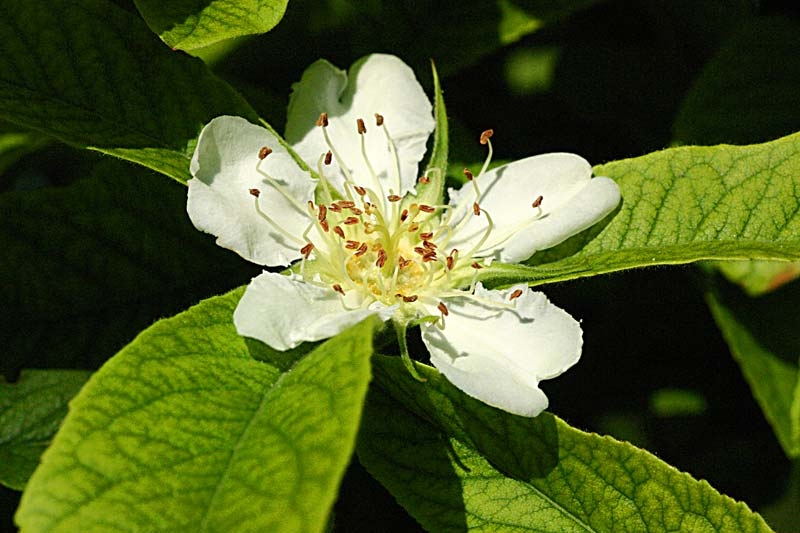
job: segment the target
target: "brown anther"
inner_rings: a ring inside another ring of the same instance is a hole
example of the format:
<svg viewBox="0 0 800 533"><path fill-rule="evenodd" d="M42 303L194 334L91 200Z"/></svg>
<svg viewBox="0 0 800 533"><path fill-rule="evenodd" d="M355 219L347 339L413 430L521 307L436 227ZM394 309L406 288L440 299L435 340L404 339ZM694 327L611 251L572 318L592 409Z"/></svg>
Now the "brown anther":
<svg viewBox="0 0 800 533"><path fill-rule="evenodd" d="M425 232L419 234L419 237L424 240L428 240L432 239L433 235L433 232Z"/></svg>
<svg viewBox="0 0 800 533"><path fill-rule="evenodd" d="M441 313L445 317L449 315L449 311L445 304L441 301L437 306L437 308Z"/></svg>
<svg viewBox="0 0 800 533"><path fill-rule="evenodd" d="M487 144L489 139L493 136L493 129L488 129L481 133L480 139L480 143L481 145L485 145Z"/></svg>
<svg viewBox="0 0 800 533"><path fill-rule="evenodd" d="M481 212L481 210L479 205L476 201L473 205L473 212L475 216L480 216Z"/></svg>
<svg viewBox="0 0 800 533"><path fill-rule="evenodd" d="M319 127L327 127L328 125L328 115L326 112L322 112L319 116L317 120L316 125Z"/></svg>
<svg viewBox="0 0 800 533"><path fill-rule="evenodd" d="M364 212L360 209L355 207L353 207L349 210L355 215L360 215Z"/></svg>
<svg viewBox="0 0 800 533"><path fill-rule="evenodd" d="M344 209L348 209L353 207L355 206L355 202L347 200L341 200L337 202L338 206Z"/></svg>
<svg viewBox="0 0 800 533"><path fill-rule="evenodd" d="M374 212L372 204L369 202L365 202L364 205L364 209L367 214L371 214Z"/></svg>
<svg viewBox="0 0 800 533"><path fill-rule="evenodd" d="M376 242L369 248L373 251L377 251L382 249L382 246L380 242Z"/></svg>
<svg viewBox="0 0 800 533"><path fill-rule="evenodd" d="M477 262L473 262L470 266L475 269L481 269L484 267L481 265Z"/></svg>
<svg viewBox="0 0 800 533"><path fill-rule="evenodd" d="M249 190L249 194L257 198L260 196L260 190L255 188L250 188Z"/></svg>
<svg viewBox="0 0 800 533"><path fill-rule="evenodd" d="M410 225L407 231L411 233L413 233L419 230L419 225L420 224L414 223Z"/></svg>
<svg viewBox="0 0 800 533"><path fill-rule="evenodd" d="M320 223L320 225L325 232L327 233L329 230L329 224L327 220L321 220Z"/></svg>
<svg viewBox="0 0 800 533"><path fill-rule="evenodd" d="M357 120L357 129L359 134L365 134L367 130L366 129L363 119L359 118Z"/></svg>
<svg viewBox="0 0 800 533"><path fill-rule="evenodd" d="M436 250L437 246L436 244L428 240L424 240L422 244L425 248L432 251Z"/></svg>
<svg viewBox="0 0 800 533"><path fill-rule="evenodd" d="M429 250L427 250L424 248L420 246L414 248L414 251L419 254L422 255L429 253Z"/></svg>
<svg viewBox="0 0 800 533"><path fill-rule="evenodd" d="M366 253L368 249L368 245L366 243L362 243L361 245L355 253L354 255L358 257L362 256Z"/></svg>
<svg viewBox="0 0 800 533"><path fill-rule="evenodd" d="M303 254L304 258L307 259L310 255L314 247L313 243L308 243L300 249L301 254Z"/></svg>
<svg viewBox="0 0 800 533"><path fill-rule="evenodd" d="M331 151L328 151L325 155L324 159L324 163L326 166L331 164L333 156Z"/></svg>
<svg viewBox="0 0 800 533"><path fill-rule="evenodd" d="M417 295L413 295L409 296L402 296L403 301L407 303L409 303L417 301L418 297Z"/></svg>
<svg viewBox="0 0 800 533"><path fill-rule="evenodd" d="M438 260L437 256L435 252L431 252L423 256L423 262L433 262Z"/></svg>
<svg viewBox="0 0 800 533"><path fill-rule="evenodd" d="M375 229L374 225L368 222L364 222L363 227L364 225L364 231L366 234L370 234L374 232L376 230Z"/></svg>
<svg viewBox="0 0 800 533"><path fill-rule="evenodd" d="M363 187L357 185L355 186L354 187L355 191L361 196L364 196L366 193L366 189Z"/></svg>
<svg viewBox="0 0 800 533"><path fill-rule="evenodd" d="M474 175L473 174L468 168L464 168L463 172L468 181L472 181L474 179Z"/></svg>
<svg viewBox="0 0 800 533"><path fill-rule="evenodd" d="M412 263L412 260L406 259L399 255L398 260L399 268L402 269Z"/></svg>
<svg viewBox="0 0 800 533"><path fill-rule="evenodd" d="M379 127L383 125L384 121L384 117L381 115L377 113L375 113L376 125Z"/></svg>
<svg viewBox="0 0 800 533"><path fill-rule="evenodd" d="M523 294L523 291L520 289L516 289L510 294L509 299L509 300L513 300L519 297Z"/></svg>
<svg viewBox="0 0 800 533"><path fill-rule="evenodd" d="M334 284L332 287L334 291L341 294L341 295L345 295L344 291L341 286L341 285L338 284Z"/></svg>
<svg viewBox="0 0 800 533"><path fill-rule="evenodd" d="M394 194L392 194L387 197L387 199L391 202L396 202L401 200L402 198L401 196Z"/></svg>
<svg viewBox="0 0 800 533"><path fill-rule="evenodd" d="M403 209L403 210L400 216L400 221L403 222L407 219L408 215L408 209Z"/></svg>
<svg viewBox="0 0 800 533"><path fill-rule="evenodd" d="M454 266L454 258L451 253L451 255L446 256L446 264L447 270L452 270Z"/></svg>
<svg viewBox="0 0 800 533"><path fill-rule="evenodd" d="M353 216L349 216L342 222L346 225L353 225L358 223L359 221L358 217Z"/></svg>
<svg viewBox="0 0 800 533"><path fill-rule="evenodd" d="M360 244L358 241L352 240L347 240L345 244L345 248L348 249L355 249L359 248Z"/></svg>
<svg viewBox="0 0 800 533"><path fill-rule="evenodd" d="M345 236L344 232L340 226L334 226L333 231L333 232L341 238L345 238Z"/></svg>
<svg viewBox="0 0 800 533"><path fill-rule="evenodd" d="M314 209L314 205L313 201L309 200L307 201L307 205L309 209L309 210L313 212L315 208Z"/></svg>
<svg viewBox="0 0 800 533"><path fill-rule="evenodd" d="M334 203L333 203L329 205L328 209L334 212L340 213L342 210L342 209L338 204Z"/></svg>
<svg viewBox="0 0 800 533"><path fill-rule="evenodd" d="M431 206L423 204L420 204L418 207L420 211L426 212L427 213L431 213L435 212L435 208Z"/></svg>
<svg viewBox="0 0 800 533"><path fill-rule="evenodd" d="M322 221L326 219L327 212L327 208L324 204L320 204L319 206L318 219L320 221Z"/></svg>
<svg viewBox="0 0 800 533"><path fill-rule="evenodd" d="M387 252L383 249L381 248L378 252L378 257L375 263L377 267L382 268L385 264L387 260L388 256Z"/></svg>
<svg viewBox="0 0 800 533"><path fill-rule="evenodd" d="M426 176L422 176L418 178L418 182L422 184L429 184L431 179Z"/></svg>
<svg viewBox="0 0 800 533"><path fill-rule="evenodd" d="M264 147L261 147L258 153L258 156L259 160L264 160L268 155L272 153L272 149L266 146L262 146Z"/></svg>
<svg viewBox="0 0 800 533"><path fill-rule="evenodd" d="M539 208L543 200L543 196L541 195L540 195L533 201L532 206L534 208Z"/></svg>

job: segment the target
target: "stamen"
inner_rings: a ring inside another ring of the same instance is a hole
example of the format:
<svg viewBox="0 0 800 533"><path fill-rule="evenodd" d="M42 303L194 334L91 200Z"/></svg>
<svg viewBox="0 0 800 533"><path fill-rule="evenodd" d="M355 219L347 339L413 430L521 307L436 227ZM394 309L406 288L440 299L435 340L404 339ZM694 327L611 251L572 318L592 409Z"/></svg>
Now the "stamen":
<svg viewBox="0 0 800 533"><path fill-rule="evenodd" d="M357 241L353 240L347 240L345 244L345 248L350 249L354 249L352 250L359 248L359 247L361 243Z"/></svg>
<svg viewBox="0 0 800 533"><path fill-rule="evenodd" d="M333 203L329 205L329 209L334 212L339 213L343 212L342 211L342 209L337 203Z"/></svg>
<svg viewBox="0 0 800 533"><path fill-rule="evenodd" d="M327 166L331 164L333 156L332 152L330 150L325 154L324 159L324 164Z"/></svg>
<svg viewBox="0 0 800 533"><path fill-rule="evenodd" d="M425 233L420 233L419 236L422 240L431 240L433 237L433 232L423 232Z"/></svg>
<svg viewBox="0 0 800 533"><path fill-rule="evenodd" d="M388 255L386 251L382 248L378 250L378 257L375 263L377 267L382 268L385 264L388 258Z"/></svg>
<svg viewBox="0 0 800 533"><path fill-rule="evenodd" d="M423 240L423 247L431 251L433 251L437 248L436 244L432 242L427 240Z"/></svg>
<svg viewBox="0 0 800 533"><path fill-rule="evenodd" d="M402 198L401 196L394 194L392 194L387 197L387 199L391 202L396 202L401 200Z"/></svg>
<svg viewBox="0 0 800 533"><path fill-rule="evenodd" d="M430 252L424 248L420 246L418 246L414 248L414 251L420 255L424 255Z"/></svg>
<svg viewBox="0 0 800 533"><path fill-rule="evenodd" d="M341 227L337 225L338 226L334 226L333 231L333 232L341 238L345 238L345 236L344 232Z"/></svg>
<svg viewBox="0 0 800 533"><path fill-rule="evenodd" d="M354 207L353 207L349 210L355 215L359 215L363 214L363 211L361 209Z"/></svg>
<svg viewBox="0 0 800 533"><path fill-rule="evenodd" d="M376 119L376 125L379 127L383 125L384 121L384 117L378 113L375 113L374 115Z"/></svg>
<svg viewBox="0 0 800 533"><path fill-rule="evenodd" d="M401 297L403 301L407 303L411 303L417 301L418 299L418 295L404 296L403 295L398 293L399 294L395 295Z"/></svg>
<svg viewBox="0 0 800 533"><path fill-rule="evenodd" d="M308 243L300 249L300 251L303 255L305 259L308 259L310 255L314 248L314 247L313 243Z"/></svg>
<svg viewBox="0 0 800 533"><path fill-rule="evenodd" d="M358 217L353 216L349 216L342 222L346 225L353 225L358 223L359 221Z"/></svg>
<svg viewBox="0 0 800 533"><path fill-rule="evenodd" d="M418 182L422 184L429 184L431 179L426 176L421 176L420 178L419 176Z"/></svg>
<svg viewBox="0 0 800 533"><path fill-rule="evenodd" d="M327 212L327 208L324 204L320 204L319 207L318 219L320 222L326 219Z"/></svg>
<svg viewBox="0 0 800 533"><path fill-rule="evenodd" d="M419 224L415 223L410 225L407 231L411 233L413 233L419 230Z"/></svg>
<svg viewBox="0 0 800 533"><path fill-rule="evenodd" d="M473 202L473 212L475 216L480 216L481 212L481 210L479 205L476 201L474 204Z"/></svg>
<svg viewBox="0 0 800 533"><path fill-rule="evenodd" d="M249 193L254 197L254 203L257 214L268 223L277 231L289 239L298 243L303 243L303 241L293 234L286 230L260 209L259 201L260 191L257 189L249 189Z"/></svg>
<svg viewBox="0 0 800 533"><path fill-rule="evenodd" d="M250 190L249 188L249 194L250 194L256 198L258 198L260 195L260 190L255 188L251 188Z"/></svg>
<svg viewBox="0 0 800 533"><path fill-rule="evenodd" d="M509 300L513 300L519 297L523 294L523 291L521 289L517 289L511 293L509 297Z"/></svg>
<svg viewBox="0 0 800 533"><path fill-rule="evenodd" d="M264 160L268 155L272 153L272 149L266 146L264 146L259 150L258 155L259 160Z"/></svg>
<svg viewBox="0 0 800 533"><path fill-rule="evenodd" d="M400 217L400 221L404 223L408 216L408 209L404 209L401 214Z"/></svg>
<svg viewBox="0 0 800 533"><path fill-rule="evenodd" d="M409 259L406 259L399 255L398 260L399 268L402 269L406 267L412 263L413 261Z"/></svg>
<svg viewBox="0 0 800 533"><path fill-rule="evenodd" d="M355 191L361 196L367 195L366 194L366 189L360 186L356 185L357 186L354 186Z"/></svg>
<svg viewBox="0 0 800 533"><path fill-rule="evenodd" d="M435 252L431 252L423 256L423 263L430 262L439 261Z"/></svg>
<svg viewBox="0 0 800 533"><path fill-rule="evenodd" d="M319 116L317 120L316 125L319 127L327 127L328 125L328 116L327 112L322 112Z"/></svg>
<svg viewBox="0 0 800 533"><path fill-rule="evenodd" d="M357 120L357 129L359 134L361 135L365 134L367 130L366 129L363 119L359 118Z"/></svg>
<svg viewBox="0 0 800 533"><path fill-rule="evenodd" d="M543 200L543 196L541 195L539 195L534 201L532 204L532 207L535 208L539 208Z"/></svg>
<svg viewBox="0 0 800 533"><path fill-rule="evenodd" d="M467 168L464 168L463 172L468 181L472 181L474 180L474 176L471 171Z"/></svg>
<svg viewBox="0 0 800 533"><path fill-rule="evenodd" d="M334 291L344 296L345 294L344 290L342 289L341 285L337 284L334 284L332 287Z"/></svg>
<svg viewBox="0 0 800 533"><path fill-rule="evenodd" d="M320 225L324 231L325 233L329 232L329 224L327 220L323 220L319 221Z"/></svg>
<svg viewBox="0 0 800 533"><path fill-rule="evenodd" d="M362 243L354 255L357 257L361 257L362 256L366 253L368 249L368 245L366 243Z"/></svg>
<svg viewBox="0 0 800 533"><path fill-rule="evenodd" d="M443 317L449 316L449 311L447 307L443 302L439 302L437 306L437 308L441 313Z"/></svg>
<svg viewBox="0 0 800 533"><path fill-rule="evenodd" d="M484 267L477 262L473 262L470 266L474 269L478 270L483 268Z"/></svg>
<svg viewBox="0 0 800 533"><path fill-rule="evenodd" d="M355 202L347 200L341 200L337 202L338 206L344 209L348 209L353 207L355 206Z"/></svg>
<svg viewBox="0 0 800 533"><path fill-rule="evenodd" d="M493 135L493 129L488 129L481 133L480 140L480 144L482 145L486 145L489 141L489 140Z"/></svg>
<svg viewBox="0 0 800 533"><path fill-rule="evenodd" d="M458 255L458 250L454 248L446 258L446 264L447 270L452 270L457 259Z"/></svg>
<svg viewBox="0 0 800 533"><path fill-rule="evenodd" d="M435 212L435 208L431 206L423 204L420 204L418 207L420 211L426 212L427 213L431 213Z"/></svg>

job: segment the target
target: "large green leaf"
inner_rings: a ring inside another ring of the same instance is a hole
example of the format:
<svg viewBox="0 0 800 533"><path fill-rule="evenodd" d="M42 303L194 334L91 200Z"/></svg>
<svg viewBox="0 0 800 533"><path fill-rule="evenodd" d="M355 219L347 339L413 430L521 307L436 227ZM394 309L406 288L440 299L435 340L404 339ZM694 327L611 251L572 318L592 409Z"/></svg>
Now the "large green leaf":
<svg viewBox="0 0 800 533"><path fill-rule="evenodd" d="M22 372L17 382L13 383L0 382L0 483L17 490L22 490L36 467L43 451L47 447L67 412L67 402L71 400L91 375L89 371L67 370L27 370Z"/></svg>
<svg viewBox="0 0 800 533"><path fill-rule="evenodd" d="M226 39L267 32L281 21L289 0L185 0L165 2L158 0L135 0L136 5L147 23L171 48L189 51L215 44Z"/></svg>
<svg viewBox="0 0 800 533"><path fill-rule="evenodd" d="M574 429L547 412L532 420L502 413L460 393L434 372L425 373L428 381L422 384L407 377L396 359L376 358L374 373L377 387L371 388L358 445L359 459L427 529L434 531L535 531L539 532L598 531L677 531L740 532L771 531L761 518L744 505L716 492L711 486L677 470L644 451L629 444Z"/></svg>
<svg viewBox="0 0 800 533"><path fill-rule="evenodd" d="M320 531L324 527L339 483L352 452L370 372L372 321L367 321L322 344L285 372L251 358L246 340L238 336L232 324L232 312L242 292L238 290L224 296L213 298L175 317L156 323L98 371L71 404L67 418L28 484L16 518L23 531L86 531L94 529L125 531Z"/></svg>
<svg viewBox="0 0 800 533"><path fill-rule="evenodd" d="M68 143L97 150L139 163L181 181L189 179L188 165L193 143L203 125L216 115L237 114L253 120L257 118L248 104L228 86L211 74L201 61L169 50L149 30L140 19L105 0L62 0L51 2L40 0L7 0L0 5L0 41L4 44L0 58L0 116L12 122L42 131Z"/></svg>
<svg viewBox="0 0 800 533"><path fill-rule="evenodd" d="M706 299L714 317L755 397L773 428L784 450L789 457L800 458L800 369L797 364L800 359L800 315L795 311L800 303L800 285L794 283L776 292L757 299L748 298L729 287L713 286L707 292Z"/></svg>
<svg viewBox="0 0 800 533"><path fill-rule="evenodd" d="M108 158L95 169L93 176L67 187L5 193L0 196L0 292L4 313L0 341L3 351L0 370L5 373L28 367L68 367L96 368L158 318L184 309L203 298L243 284L260 271L234 254L214 246L213 239L195 230L185 214L186 187L126 163Z"/></svg>
<svg viewBox="0 0 800 533"><path fill-rule="evenodd" d="M796 260L800 257L800 133L766 143L747 146L683 147L664 150L636 158L618 161L595 167L594 174L609 176L618 183L622 192L621 206L604 221L553 249L537 253L524 265L495 265L485 270L485 278L496 284L528 279L533 284L571 279L625 269L664 264L680 264L706 259L733 259L748 258Z"/></svg>

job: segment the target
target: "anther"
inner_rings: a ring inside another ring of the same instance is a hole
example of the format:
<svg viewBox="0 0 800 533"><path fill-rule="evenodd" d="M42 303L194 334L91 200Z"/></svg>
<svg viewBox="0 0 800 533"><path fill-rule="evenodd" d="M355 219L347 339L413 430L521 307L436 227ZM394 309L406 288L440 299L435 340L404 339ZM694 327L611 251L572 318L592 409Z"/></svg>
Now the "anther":
<svg viewBox="0 0 800 533"><path fill-rule="evenodd" d="M433 262L438 260L436 253L431 251L432 252L430 252L423 256L423 262Z"/></svg>
<svg viewBox="0 0 800 533"><path fill-rule="evenodd" d="M249 190L249 194L257 198L260 196L260 190L255 188L250 188Z"/></svg>
<svg viewBox="0 0 800 533"><path fill-rule="evenodd" d="M345 248L348 249L355 249L359 248L360 244L358 241L352 240L347 240L345 244Z"/></svg>
<svg viewBox="0 0 800 533"><path fill-rule="evenodd" d="M400 216L400 221L404 223L408 216L408 209L403 209L403 210Z"/></svg>
<svg viewBox="0 0 800 533"><path fill-rule="evenodd" d="M449 315L449 311L446 305L442 302L440 302L437 306L437 308L441 313L445 317Z"/></svg>
<svg viewBox="0 0 800 533"><path fill-rule="evenodd" d="M381 115L377 113L375 113L376 125L379 127L383 125L384 121L384 117Z"/></svg>
<svg viewBox="0 0 800 533"><path fill-rule="evenodd" d="M348 209L353 207L355 206L355 202L347 200L341 200L337 202L338 206L344 209Z"/></svg>
<svg viewBox="0 0 800 533"><path fill-rule="evenodd" d="M400 269L402 269L412 263L412 260L403 258L404 257L400 256L398 258L398 264Z"/></svg>
<svg viewBox="0 0 800 533"><path fill-rule="evenodd" d="M454 259L451 254L446 257L446 264L447 270L452 270L454 266Z"/></svg>
<svg viewBox="0 0 800 533"><path fill-rule="evenodd" d="M332 211L338 213L342 212L342 208L337 204L335 203L331 203L328 208Z"/></svg>
<svg viewBox="0 0 800 533"><path fill-rule="evenodd" d="M307 205L310 211L313 212L315 208L314 209L314 205L313 201L309 200L307 201Z"/></svg>
<svg viewBox="0 0 800 533"><path fill-rule="evenodd" d="M523 291L521 289L517 289L511 293L509 297L509 300L513 300L519 297L523 294Z"/></svg>
<svg viewBox="0 0 800 533"><path fill-rule="evenodd" d="M474 204L473 202L473 212L475 216L480 216L481 212L481 210L479 205L476 201Z"/></svg>
<svg viewBox="0 0 800 533"><path fill-rule="evenodd" d="M386 198L391 202L396 202L401 200L402 198L401 196L394 194L390 195Z"/></svg>
<svg viewBox="0 0 800 533"><path fill-rule="evenodd" d="M324 219L320 221L320 225L325 232L327 233L329 230L329 224L327 220Z"/></svg>
<svg viewBox="0 0 800 533"><path fill-rule="evenodd" d="M425 241L432 239L433 235L433 232L423 232L425 233L420 233L419 236L422 240L427 240Z"/></svg>
<svg viewBox="0 0 800 533"><path fill-rule="evenodd" d="M354 256L359 257L363 255L367 252L368 248L368 246L366 243L362 243L361 245L355 253Z"/></svg>
<svg viewBox="0 0 800 533"><path fill-rule="evenodd" d="M411 233L413 233L419 230L419 225L420 224L414 223L410 225L407 231Z"/></svg>
<svg viewBox="0 0 800 533"><path fill-rule="evenodd" d="M324 204L320 204L319 207L318 219L320 222L326 219L327 212L327 208Z"/></svg>
<svg viewBox="0 0 800 533"><path fill-rule="evenodd" d="M366 128L363 119L359 118L357 120L357 127L358 133L362 135L366 133Z"/></svg>
<svg viewBox="0 0 800 533"><path fill-rule="evenodd" d="M324 163L326 166L331 164L333 155L331 151L328 151L325 155L324 159Z"/></svg>
<svg viewBox="0 0 800 533"><path fill-rule="evenodd" d="M366 193L367 192L365 188L357 185L355 186L354 187L355 191L361 196L364 196Z"/></svg>
<svg viewBox="0 0 800 533"><path fill-rule="evenodd" d="M474 269L478 270L483 268L484 267L477 262L473 262L470 266Z"/></svg>
<svg viewBox="0 0 800 533"><path fill-rule="evenodd" d="M429 250L433 251L437 248L436 244L428 240L423 240L423 244L422 242L423 247Z"/></svg>
<svg viewBox="0 0 800 533"><path fill-rule="evenodd" d="M332 287L334 291L341 294L341 295L345 295L344 291L341 286L341 285L338 284L334 284Z"/></svg>
<svg viewBox="0 0 800 533"><path fill-rule="evenodd" d="M463 172L468 181L472 181L474 179L474 175L473 174L468 168L464 168Z"/></svg>
<svg viewBox="0 0 800 533"><path fill-rule="evenodd" d="M364 212L360 209L355 207L353 207L349 210L355 215L360 215Z"/></svg>
<svg viewBox="0 0 800 533"><path fill-rule="evenodd" d="M378 252L378 257L375 263L377 267L382 268L385 264L387 260L388 256L387 252L383 249L381 248Z"/></svg>
<svg viewBox="0 0 800 533"><path fill-rule="evenodd" d="M418 297L417 295L413 295L409 296L402 296L403 301L407 303L409 303L417 301Z"/></svg>
<svg viewBox="0 0 800 533"><path fill-rule="evenodd" d="M319 127L327 127L328 125L328 115L326 112L322 112L319 116L317 120L316 125Z"/></svg>
<svg viewBox="0 0 800 533"><path fill-rule="evenodd" d="M480 139L480 143L481 145L485 145L487 144L489 139L493 136L493 129L488 129L481 133Z"/></svg>
<svg viewBox="0 0 800 533"><path fill-rule="evenodd" d="M540 195L533 201L532 206L534 208L539 208L543 200L543 196L541 195Z"/></svg>
<svg viewBox="0 0 800 533"><path fill-rule="evenodd" d="M430 183L430 179L426 176L422 176L418 178L418 182L422 184L428 184Z"/></svg>
<svg viewBox="0 0 800 533"><path fill-rule="evenodd" d="M430 252L424 248L420 246L414 248L414 251L420 255L424 255Z"/></svg>
<svg viewBox="0 0 800 533"><path fill-rule="evenodd" d="M427 213L431 213L435 212L435 208L431 206L423 204L420 204L418 207L420 211L426 212Z"/></svg>
<svg viewBox="0 0 800 533"><path fill-rule="evenodd" d="M346 225L353 225L358 223L359 221L358 217L353 216L349 216L342 222Z"/></svg>
<svg viewBox="0 0 800 533"><path fill-rule="evenodd" d="M264 147L261 147L258 153L258 156L259 160L264 160L268 155L272 153L272 149L266 146L262 146Z"/></svg>
<svg viewBox="0 0 800 533"><path fill-rule="evenodd" d="M314 247L313 243L308 243L300 249L301 254L305 257L303 258L308 259Z"/></svg>
<svg viewBox="0 0 800 533"><path fill-rule="evenodd" d="M345 238L345 236L344 232L340 226L334 226L333 231L333 232L341 238Z"/></svg>

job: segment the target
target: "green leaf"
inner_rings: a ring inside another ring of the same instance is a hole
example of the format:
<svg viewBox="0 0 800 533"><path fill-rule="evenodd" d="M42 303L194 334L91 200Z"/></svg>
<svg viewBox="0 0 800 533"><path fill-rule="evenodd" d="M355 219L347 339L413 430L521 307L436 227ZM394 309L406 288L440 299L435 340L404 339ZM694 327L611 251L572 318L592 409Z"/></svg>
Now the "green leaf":
<svg viewBox="0 0 800 533"><path fill-rule="evenodd" d="M684 100L673 127L673 140L682 143L729 143L744 144L761 142L795 132L800 121L800 100L797 83L800 78L800 58L795 45L800 34L800 23L787 18L773 17L759 17L739 24L735 31L723 42L715 56L707 63Z"/></svg>
<svg viewBox="0 0 800 533"><path fill-rule="evenodd" d="M413 197L413 201L433 205L438 205L442 203L448 162L449 141L448 118L439 78L435 64L431 63L434 86L434 114L436 123L431 154L424 174L431 181L427 184L417 184L417 196Z"/></svg>
<svg viewBox="0 0 800 533"><path fill-rule="evenodd" d="M7 372L30 367L68 367L95 368L133 339L136 334L166 314L176 313L203 298L245 283L261 270L215 245L212 238L197 231L185 215L186 188L129 164L108 158L96 168L93 176L66 187L12 192L0 196L0 297L5 311L0 336L3 353L0 370Z"/></svg>
<svg viewBox="0 0 800 533"><path fill-rule="evenodd" d="M782 261L778 262L749 260L747 261L734 261L714 262L713 264L727 279L743 288L751 296L758 296L772 291L800 277L800 262L790 262Z"/></svg>
<svg viewBox="0 0 800 533"><path fill-rule="evenodd" d="M638 267L666 264L681 264L706 259L741 259L746 258L800 260L800 133L767 143L747 146L681 147L656 152L641 157L613 162L595 167L594 174L609 176L617 182L622 192L622 205L602 222L552 249L537 253L524 265L493 265L481 272L483 279L499 284L524 280L536 284L571 279Z"/></svg>
<svg viewBox="0 0 800 533"><path fill-rule="evenodd" d="M70 405L70 413L26 488L16 519L23 530L40 532L106 530L173 531L322 531L339 484L352 452L370 372L372 321L367 321L318 346L286 372L253 359L232 325L232 313L243 291L239 290L208 300L182 314L156 323L99 370Z"/></svg>
<svg viewBox="0 0 800 533"><path fill-rule="evenodd" d="M155 0L135 0L136 5L149 26L162 40L173 48L189 51L215 44L226 39L268 32L281 21L289 0L185 0L166 2Z"/></svg>
<svg viewBox="0 0 800 533"><path fill-rule="evenodd" d="M800 304L800 285L795 283L776 292L757 299L748 298L729 287L711 286L706 294L706 300L717 323L755 397L773 428L786 454L791 458L800 457L800 367L800 340L796 334L800 329L800 315L795 311Z"/></svg>
<svg viewBox="0 0 800 533"><path fill-rule="evenodd" d="M49 444L67 412L67 402L72 399L90 376L92 372L72 370L24 370L16 383L0 382L0 483L17 490L22 490L36 467L42 453Z"/></svg>
<svg viewBox="0 0 800 533"><path fill-rule="evenodd" d="M0 175L4 174L10 167L23 157L40 149L50 143L49 139L37 133L28 131L20 131L14 127L10 127L6 124L0 124Z"/></svg>
<svg viewBox="0 0 800 533"><path fill-rule="evenodd" d="M188 167L193 144L202 127L215 116L226 114L241 115L253 121L257 120L255 113L239 95L211 73L201 61L170 50L161 43L137 17L104 0L86 0L47 2L43 0L9 0L0 5L0 36L4 49L0 57L0 116L11 122L42 131L67 143L96 150L139 163L180 181L190 178Z"/></svg>
<svg viewBox="0 0 800 533"><path fill-rule="evenodd" d="M744 505L716 492L708 483L696 480L630 444L576 430L547 412L532 420L503 413L463 395L432 370L426 373L427 383L419 383L409 379L395 359L374 358L376 386L370 391L358 445L359 459L427 530L438 531L609 531L748 531L771 531L761 518Z"/></svg>

